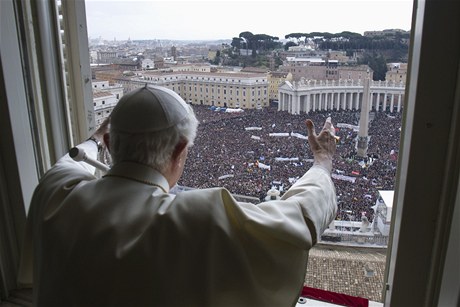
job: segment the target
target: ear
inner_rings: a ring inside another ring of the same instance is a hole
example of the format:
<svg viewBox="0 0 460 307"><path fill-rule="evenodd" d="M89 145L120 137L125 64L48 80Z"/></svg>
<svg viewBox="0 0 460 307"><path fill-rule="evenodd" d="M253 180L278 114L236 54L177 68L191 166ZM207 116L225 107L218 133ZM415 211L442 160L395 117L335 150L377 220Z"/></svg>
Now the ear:
<svg viewBox="0 0 460 307"><path fill-rule="evenodd" d="M110 140L110 135L109 133L105 133L103 136L103 141L105 146L110 153L110 146L109 148Z"/></svg>
<svg viewBox="0 0 460 307"><path fill-rule="evenodd" d="M176 146L172 154L171 160L174 161L178 160L179 159L186 148L187 146L187 141L183 139L181 139Z"/></svg>

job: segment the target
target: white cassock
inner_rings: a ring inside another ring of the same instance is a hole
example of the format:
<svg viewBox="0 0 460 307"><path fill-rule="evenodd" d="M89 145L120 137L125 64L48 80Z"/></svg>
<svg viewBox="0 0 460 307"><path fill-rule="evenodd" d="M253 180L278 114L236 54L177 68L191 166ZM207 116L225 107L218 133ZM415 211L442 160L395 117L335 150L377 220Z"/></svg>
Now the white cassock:
<svg viewBox="0 0 460 307"><path fill-rule="evenodd" d="M186 191L177 195L169 194L168 182L160 173L147 166L130 162L123 162L114 166L103 179L95 179L93 168L81 162L75 162L66 154L43 177L34 194L29 213L19 280L22 285L33 284L35 305L42 306L267 306L295 306L303 285L309 250L323 231L335 217L337 208L335 190L329 172L315 165L287 191L280 200L266 202L258 205L237 202L225 188ZM96 158L96 145L91 141L80 144L90 157Z"/></svg>

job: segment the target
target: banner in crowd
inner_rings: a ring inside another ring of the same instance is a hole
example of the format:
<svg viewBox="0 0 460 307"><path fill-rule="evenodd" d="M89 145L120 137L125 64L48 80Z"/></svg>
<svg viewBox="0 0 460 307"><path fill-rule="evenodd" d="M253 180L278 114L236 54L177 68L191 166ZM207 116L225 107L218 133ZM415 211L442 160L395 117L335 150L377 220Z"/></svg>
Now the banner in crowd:
<svg viewBox="0 0 460 307"><path fill-rule="evenodd" d="M254 165L255 166L261 169L271 170L271 166L265 164L258 161L254 162L256 163L249 162L251 163L248 163L248 167L250 167Z"/></svg>
<svg viewBox="0 0 460 307"><path fill-rule="evenodd" d="M355 182L357 178L355 177L348 176L339 174L332 173L334 174L331 174L331 177L338 180L349 181L347 182L355 183Z"/></svg>
<svg viewBox="0 0 460 307"><path fill-rule="evenodd" d="M337 126L339 128L344 128L353 129L355 131L359 131L359 126L343 123L337 123L336 127Z"/></svg>
<svg viewBox="0 0 460 307"><path fill-rule="evenodd" d="M288 133L269 133L269 136L280 137L288 137L291 135Z"/></svg>
<svg viewBox="0 0 460 307"><path fill-rule="evenodd" d="M244 112L244 110L240 108L227 108L225 111L225 112L230 113L240 112Z"/></svg>
<svg viewBox="0 0 460 307"><path fill-rule="evenodd" d="M232 174L228 174L226 175L225 175L218 177L218 180L221 180L227 178L231 178L235 176Z"/></svg>
<svg viewBox="0 0 460 307"><path fill-rule="evenodd" d="M290 133L269 133L269 136L280 137L290 137L290 136L302 139L308 139L307 136L302 135L302 134L292 132Z"/></svg>
<svg viewBox="0 0 460 307"><path fill-rule="evenodd" d="M259 162L258 165L259 168L264 169L270 170L271 168L270 166L263 163Z"/></svg>
<svg viewBox="0 0 460 307"><path fill-rule="evenodd" d="M252 134L251 139L259 140L262 139L258 136L255 136L253 135Z"/></svg>
<svg viewBox="0 0 460 307"><path fill-rule="evenodd" d="M277 157L276 156L275 161L285 162L286 161L299 161L299 158L297 157L293 158Z"/></svg>
<svg viewBox="0 0 460 307"><path fill-rule="evenodd" d="M296 137L302 139L308 139L308 137L301 134L292 132L291 135L291 136Z"/></svg>
<svg viewBox="0 0 460 307"><path fill-rule="evenodd" d="M256 130L262 130L262 127L245 127L246 132L247 131Z"/></svg>

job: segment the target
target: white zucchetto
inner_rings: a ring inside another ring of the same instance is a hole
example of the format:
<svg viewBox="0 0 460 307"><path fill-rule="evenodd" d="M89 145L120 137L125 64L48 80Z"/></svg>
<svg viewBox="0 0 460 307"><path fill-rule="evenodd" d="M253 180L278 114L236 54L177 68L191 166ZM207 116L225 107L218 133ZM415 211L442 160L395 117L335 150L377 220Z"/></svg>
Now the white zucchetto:
<svg viewBox="0 0 460 307"><path fill-rule="evenodd" d="M111 116L110 129L122 133L140 133L157 132L171 127L176 125L188 116L189 111L189 107L181 97L173 91L163 87L153 86L146 85L134 90L123 96L113 110Z"/></svg>

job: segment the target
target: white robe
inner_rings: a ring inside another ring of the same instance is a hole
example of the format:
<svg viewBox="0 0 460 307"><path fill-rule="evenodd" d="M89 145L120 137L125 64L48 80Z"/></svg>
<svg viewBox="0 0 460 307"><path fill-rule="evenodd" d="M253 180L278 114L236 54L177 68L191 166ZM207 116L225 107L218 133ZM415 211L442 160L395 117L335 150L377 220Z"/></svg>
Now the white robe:
<svg viewBox="0 0 460 307"><path fill-rule="evenodd" d="M144 165L128 162L116 164L103 179L94 179L94 168L74 161L67 155L62 158L43 177L34 194L29 213L19 280L23 284L34 284L34 305L45 306L287 306L295 306L303 285L309 249L315 244L319 236L335 217L337 208L335 190L329 172L315 165L287 191L281 199L255 205L236 201L225 188L215 188L182 192L176 196L163 191L169 191L168 182L160 173ZM96 146L91 141L81 144L89 156L96 157Z"/></svg>

